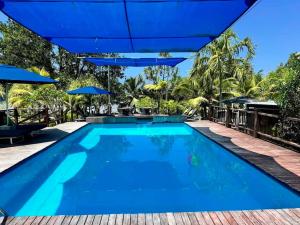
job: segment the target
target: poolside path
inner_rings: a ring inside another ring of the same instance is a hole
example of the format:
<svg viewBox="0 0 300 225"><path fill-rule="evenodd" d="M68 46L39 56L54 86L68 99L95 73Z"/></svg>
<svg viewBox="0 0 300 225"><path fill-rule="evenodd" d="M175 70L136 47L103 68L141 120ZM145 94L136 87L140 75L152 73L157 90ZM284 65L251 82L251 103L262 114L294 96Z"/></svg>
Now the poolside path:
<svg viewBox="0 0 300 225"><path fill-rule="evenodd" d="M279 209L277 210L262 210L240 211L204 212L164 213L155 214L121 214L99 215L65 216L25 217L10 217L2 224L11 225L17 224L36 225L53 225L122 225L300 225L300 209ZM285 183L296 190L300 191L300 154L295 152L262 140L254 138L248 135L209 121L198 121L189 123L193 127L219 143L231 151ZM11 166L47 146L71 132L85 125L85 123L66 123L54 127L52 132L48 131L42 131L50 134L51 132L54 138L49 141L39 141L39 143L30 143L12 147L8 147L0 149L0 171Z"/></svg>
<svg viewBox="0 0 300 225"><path fill-rule="evenodd" d="M267 173L271 175L292 188L300 192L300 153L282 147L246 134L213 122L201 120L203 121L191 122L187 123L201 132L210 138L249 162L255 165Z"/></svg>
<svg viewBox="0 0 300 225"><path fill-rule="evenodd" d="M87 124L84 122L68 122L52 127L48 127L43 129L36 134L37 136L32 138L31 140L27 140L13 145L0 145L0 173L28 157L38 152L69 134L70 133L80 128Z"/></svg>

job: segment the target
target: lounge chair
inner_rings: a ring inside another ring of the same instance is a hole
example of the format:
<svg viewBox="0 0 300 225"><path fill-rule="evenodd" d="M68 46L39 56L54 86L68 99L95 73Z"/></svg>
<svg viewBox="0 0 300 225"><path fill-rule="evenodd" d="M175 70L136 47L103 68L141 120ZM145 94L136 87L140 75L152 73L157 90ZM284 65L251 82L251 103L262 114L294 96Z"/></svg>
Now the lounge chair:
<svg viewBox="0 0 300 225"><path fill-rule="evenodd" d="M186 116L187 120L192 121L198 120L200 119L198 114L196 113L198 113L198 109L196 108L192 109L186 114L182 114L185 116Z"/></svg>
<svg viewBox="0 0 300 225"><path fill-rule="evenodd" d="M13 139L20 138L22 138L23 141L25 137L29 135L34 131L42 129L46 127L46 124L27 124L25 125L21 125L9 126L3 125L5 126L0 126L0 139L8 139L10 140L10 144L13 144Z"/></svg>
<svg viewBox="0 0 300 225"><path fill-rule="evenodd" d="M191 108L187 108L183 113L184 116L188 116L189 112L193 109Z"/></svg>

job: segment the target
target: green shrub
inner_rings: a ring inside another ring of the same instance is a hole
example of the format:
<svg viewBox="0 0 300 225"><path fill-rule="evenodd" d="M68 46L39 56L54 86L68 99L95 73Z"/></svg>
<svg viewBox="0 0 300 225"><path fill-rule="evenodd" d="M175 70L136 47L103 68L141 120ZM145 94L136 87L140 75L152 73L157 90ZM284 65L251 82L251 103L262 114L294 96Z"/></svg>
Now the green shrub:
<svg viewBox="0 0 300 225"><path fill-rule="evenodd" d="M147 97L142 98L137 101L136 103L136 107L138 108L149 107L153 108L157 107L157 105L154 99L151 98L147 96Z"/></svg>
<svg viewBox="0 0 300 225"><path fill-rule="evenodd" d="M178 114L182 114L182 113L184 110L185 109L183 105L180 104L180 103L173 100L165 101L164 99L161 103L161 113L166 114L173 115Z"/></svg>

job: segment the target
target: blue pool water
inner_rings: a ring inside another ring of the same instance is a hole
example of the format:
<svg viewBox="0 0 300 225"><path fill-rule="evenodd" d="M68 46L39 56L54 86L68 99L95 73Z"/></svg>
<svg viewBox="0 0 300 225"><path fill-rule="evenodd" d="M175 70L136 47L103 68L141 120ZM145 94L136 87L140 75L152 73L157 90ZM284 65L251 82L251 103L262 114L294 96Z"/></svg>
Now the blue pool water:
<svg viewBox="0 0 300 225"><path fill-rule="evenodd" d="M4 208L11 215L60 215L117 213L162 212L255 209L300 207L300 197L295 193L199 133L187 125L183 124L153 124L138 124L88 125L54 145L47 150L24 162L8 172L0 176L0 208Z"/></svg>

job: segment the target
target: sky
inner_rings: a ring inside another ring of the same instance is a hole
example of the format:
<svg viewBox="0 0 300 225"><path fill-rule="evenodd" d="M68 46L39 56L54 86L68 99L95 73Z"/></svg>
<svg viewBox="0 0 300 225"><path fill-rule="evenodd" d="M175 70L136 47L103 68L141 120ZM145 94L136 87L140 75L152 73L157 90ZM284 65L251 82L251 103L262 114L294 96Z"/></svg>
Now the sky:
<svg viewBox="0 0 300 225"><path fill-rule="evenodd" d="M259 0L259 2L248 12L235 23L232 28L238 35L241 38L250 37L256 48L256 54L253 60L253 65L256 72L262 70L264 74L276 69L276 67L282 63L286 62L291 53L300 51L300 0ZM187 57L188 59L178 65L181 76L187 76L193 65L193 53L172 53L172 57ZM125 73L126 77L135 76L142 72L144 68L126 68ZM126 57L157 57L157 54L148 54L137 53L133 54L122 54ZM6 20L6 17L0 13L0 20L2 21Z"/></svg>

